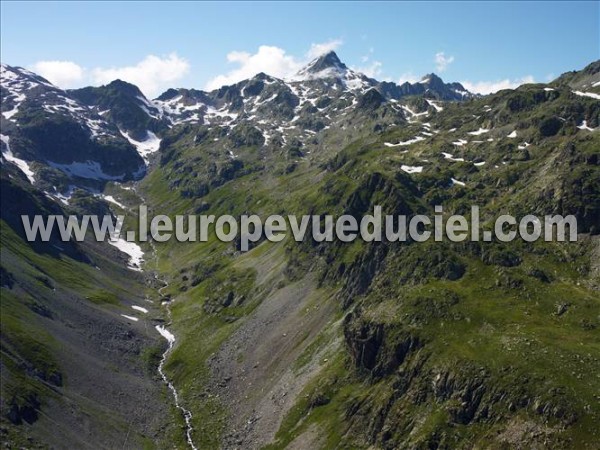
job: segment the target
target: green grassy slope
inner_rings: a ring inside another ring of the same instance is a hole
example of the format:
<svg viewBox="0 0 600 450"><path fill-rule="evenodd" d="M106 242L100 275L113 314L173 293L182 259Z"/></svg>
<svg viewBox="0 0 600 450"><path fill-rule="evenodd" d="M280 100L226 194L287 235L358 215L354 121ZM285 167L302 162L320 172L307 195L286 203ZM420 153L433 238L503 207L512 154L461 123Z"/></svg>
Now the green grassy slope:
<svg viewBox="0 0 600 450"><path fill-rule="evenodd" d="M377 203L393 214L433 213L433 205L443 204L445 216L468 212L472 203L482 208L483 228L490 229L490 219L499 214L576 214L582 234L579 243L391 243L387 244L284 242L277 257L284 259L270 272L277 284L258 275L272 244L264 243L241 257L234 244L219 243L213 235L208 243L182 244L173 242L158 245L160 268L169 274L175 332L182 337L166 367L181 390L184 403L194 412L195 442L205 449L230 436L231 414L243 414L245 399L233 411L227 400L216 396L211 380L211 357L256 315L257 307L270 294L313 273L318 283L312 288L334 291L340 326L321 329L297 358L296 368L314 360L318 349L336 348L287 409L271 445L277 448L304 441L323 448L452 448L532 446L595 448L600 414L598 373L600 357L598 322L600 307L597 275L600 178L598 133L577 128L585 119L591 128L599 126L599 102L573 94L568 86L557 81L550 90L534 84L459 104L446 104L440 113L430 109L428 117L372 133L379 116L360 117L354 142L337 145L344 131L333 127L319 139L318 150L291 162L287 155L252 146L237 149L241 165L231 173L223 143L195 139L194 127L175 128L167 142L160 165L144 182L145 193L157 211L212 214L365 214ZM425 139L411 145L390 147L418 135ZM421 174L407 174L401 166L423 166ZM230 290L242 303L222 301ZM236 261L243 259L251 269L241 270ZM247 430L264 429L260 419ZM189 186L205 186L190 195ZM465 186L453 184L451 178L464 182ZM489 132L469 134L483 128Z"/></svg>

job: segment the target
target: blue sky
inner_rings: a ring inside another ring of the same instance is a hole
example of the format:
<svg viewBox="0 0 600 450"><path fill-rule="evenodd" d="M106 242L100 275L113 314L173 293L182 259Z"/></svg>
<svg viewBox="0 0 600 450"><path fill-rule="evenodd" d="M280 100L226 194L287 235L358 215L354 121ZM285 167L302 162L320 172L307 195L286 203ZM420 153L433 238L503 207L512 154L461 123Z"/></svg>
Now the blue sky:
<svg viewBox="0 0 600 450"><path fill-rule="evenodd" d="M28 67L41 73L63 88L108 82L113 76L137 83L147 95L155 96L167 87L213 87L262 70L277 76L286 76L322 50L333 48L345 63L379 79L413 80L433 71L448 81L468 82L468 86L481 92L533 80L543 82L566 71L579 69L600 57L600 2L401 2L254 3L68 2L1 2L1 53L3 63Z"/></svg>

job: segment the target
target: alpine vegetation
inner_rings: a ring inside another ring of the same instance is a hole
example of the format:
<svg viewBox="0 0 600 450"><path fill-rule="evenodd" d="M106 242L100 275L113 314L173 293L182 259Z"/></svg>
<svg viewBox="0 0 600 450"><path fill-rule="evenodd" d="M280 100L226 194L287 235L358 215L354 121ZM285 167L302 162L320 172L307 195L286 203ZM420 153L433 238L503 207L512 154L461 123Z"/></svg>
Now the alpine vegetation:
<svg viewBox="0 0 600 450"><path fill-rule="evenodd" d="M599 3L447 4L348 3L220 4L192 3L143 5L137 3L26 4L3 2L0 133L0 295L0 436L6 448L237 449L597 449L600 437L600 81L597 45ZM323 43L313 34L324 29L332 39Z"/></svg>

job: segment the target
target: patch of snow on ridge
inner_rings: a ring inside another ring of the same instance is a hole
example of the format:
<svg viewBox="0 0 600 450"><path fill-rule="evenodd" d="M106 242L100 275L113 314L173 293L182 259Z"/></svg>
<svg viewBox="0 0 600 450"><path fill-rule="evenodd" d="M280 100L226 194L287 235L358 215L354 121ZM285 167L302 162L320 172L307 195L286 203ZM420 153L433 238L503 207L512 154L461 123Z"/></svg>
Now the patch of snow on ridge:
<svg viewBox="0 0 600 450"><path fill-rule="evenodd" d="M463 162L465 161L464 158L454 158L453 155L445 152L442 152L442 156L443 155L445 159L456 162Z"/></svg>
<svg viewBox="0 0 600 450"><path fill-rule="evenodd" d="M388 147L405 146L413 144L420 141L424 140L425 138L421 136L416 136L416 137L412 139L394 144L387 142L384 143L385 146Z"/></svg>
<svg viewBox="0 0 600 450"><path fill-rule="evenodd" d="M156 119L160 119L162 115L162 110L142 96L138 96L136 97L142 104L140 105L146 114L150 117ZM149 110L154 109L158 111L158 115L155 115Z"/></svg>
<svg viewBox="0 0 600 450"><path fill-rule="evenodd" d="M595 129L590 127L589 127L586 120L583 120L582 124L578 126L577 127L577 128L583 130L592 131Z"/></svg>
<svg viewBox="0 0 600 450"><path fill-rule="evenodd" d="M142 272L141 266L143 259L144 254L140 246L134 242L129 242L119 237L117 240L108 239L108 243L121 251L129 256L128 268L132 270L138 271Z"/></svg>
<svg viewBox="0 0 600 450"><path fill-rule="evenodd" d="M476 136L487 133L491 130L483 128L479 128L478 130L470 132L467 133L470 135Z"/></svg>
<svg viewBox="0 0 600 450"><path fill-rule="evenodd" d="M454 178L451 178L451 180L454 185L465 186L467 185L465 183Z"/></svg>
<svg viewBox="0 0 600 450"><path fill-rule="evenodd" d="M443 110L444 108L438 105L434 102L430 100L426 99L427 103L431 106L438 112L444 111Z"/></svg>
<svg viewBox="0 0 600 450"><path fill-rule="evenodd" d="M121 314L121 316L127 319L132 321L137 322L139 319L135 317L123 314Z"/></svg>
<svg viewBox="0 0 600 450"><path fill-rule="evenodd" d="M126 209L125 205L124 205L116 200L113 196L109 195L100 194L97 196L109 202L114 204L123 209Z"/></svg>
<svg viewBox="0 0 600 450"><path fill-rule="evenodd" d="M10 141L9 136L4 135L0 134L0 138L2 142L6 145L6 150L2 152L2 157L8 161L16 165L26 176L32 185L35 182L34 173L30 168L28 163L26 161L19 158L15 157L10 149L9 141Z"/></svg>
<svg viewBox="0 0 600 450"><path fill-rule="evenodd" d="M518 149L521 150L525 149L531 145L532 144L530 144L526 142L525 142L522 144L518 145Z"/></svg>
<svg viewBox="0 0 600 450"><path fill-rule="evenodd" d="M0 70L0 77L2 88L9 94L3 100L3 106L9 98L14 104L13 109L6 111L2 111L2 115L8 120L15 122L15 120L11 118L18 113L21 103L26 99L26 95L22 91L31 89L36 84L29 82L23 81L20 75L12 70L9 70L8 67L2 64Z"/></svg>
<svg viewBox="0 0 600 450"><path fill-rule="evenodd" d="M508 135L506 136L509 138L516 138L517 136L517 131L515 130Z"/></svg>
<svg viewBox="0 0 600 450"><path fill-rule="evenodd" d="M589 92L573 91L576 95L585 97L589 97L595 99L600 100L600 94L593 93Z"/></svg>
<svg viewBox="0 0 600 450"><path fill-rule="evenodd" d="M402 165L401 168L401 170L405 171L405 172L410 174L415 173L421 173L423 169L423 166L414 166Z"/></svg>
<svg viewBox="0 0 600 450"><path fill-rule="evenodd" d="M137 151L144 160L147 161L148 155L155 152L159 150L161 141L151 130L147 130L147 136L145 140L141 141L137 141L130 137L125 131L119 130L124 137L135 147Z"/></svg>
<svg viewBox="0 0 600 450"><path fill-rule="evenodd" d="M453 145L458 146L463 146L468 143L468 141L461 139L457 140L459 141L455 141L454 140Z"/></svg>
<svg viewBox="0 0 600 450"><path fill-rule="evenodd" d="M147 309L136 305L131 305L132 309L145 313L145 314L149 312L148 311Z"/></svg>
<svg viewBox="0 0 600 450"><path fill-rule="evenodd" d="M21 104L26 98L25 94L13 93L14 97L12 100L16 103L15 104L12 110L7 111L3 111L2 114L7 120L11 120L14 115L18 113Z"/></svg>
<svg viewBox="0 0 600 450"><path fill-rule="evenodd" d="M403 110L409 113L411 117L407 119L410 123L413 119L420 117L429 115L427 111L421 113L417 113L415 112L407 106L405 105L400 105Z"/></svg>
<svg viewBox="0 0 600 450"><path fill-rule="evenodd" d="M73 193L76 188L77 187L73 185L69 185L67 189L64 193L60 192L54 186L54 192L52 193L44 190L45 195L53 200L57 200L65 205L69 205L69 203L72 197Z"/></svg>

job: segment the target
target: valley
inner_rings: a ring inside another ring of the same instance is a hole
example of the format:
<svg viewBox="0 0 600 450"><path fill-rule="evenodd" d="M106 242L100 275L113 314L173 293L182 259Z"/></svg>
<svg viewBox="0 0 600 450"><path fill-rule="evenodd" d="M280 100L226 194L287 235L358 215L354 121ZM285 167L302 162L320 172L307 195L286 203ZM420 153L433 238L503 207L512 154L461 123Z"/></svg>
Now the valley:
<svg viewBox="0 0 600 450"><path fill-rule="evenodd" d="M118 80L101 87L63 90L28 70L2 64L2 438L14 448L268 448L596 448L600 416L600 284L598 262L600 243L600 61L544 84L528 84L482 96L430 73L415 83L380 82L346 66L334 52L326 52L286 80L263 74L211 91L170 89L151 101L133 84ZM20 215L127 214L124 231L139 230L138 205L147 205L149 218L157 214L178 215L350 215L358 219L380 204L386 213L400 215L433 214L440 204L444 215L471 214L471 205L480 206L482 230L489 230L498 214L572 214L578 219L578 242L362 242L318 242L313 239L251 242L247 252L238 240L223 243L207 223L203 242L96 242L90 232L83 242L62 242L55 232L49 242L26 242Z"/></svg>

